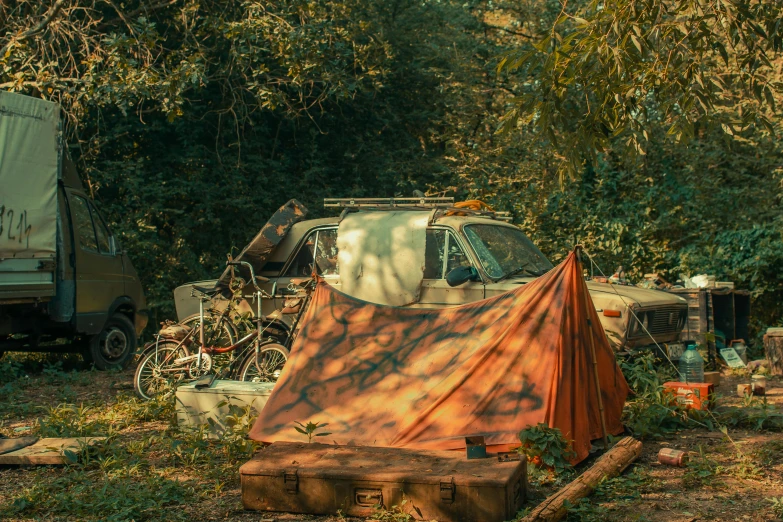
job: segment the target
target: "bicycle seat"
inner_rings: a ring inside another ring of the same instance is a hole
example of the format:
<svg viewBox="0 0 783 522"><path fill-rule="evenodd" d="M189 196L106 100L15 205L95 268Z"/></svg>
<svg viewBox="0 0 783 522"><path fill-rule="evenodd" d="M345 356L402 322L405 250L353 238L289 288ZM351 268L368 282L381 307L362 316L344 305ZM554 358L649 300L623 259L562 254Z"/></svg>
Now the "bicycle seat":
<svg viewBox="0 0 783 522"><path fill-rule="evenodd" d="M221 289L214 287L209 288L207 287L203 287L192 285L192 289L205 295L209 297L213 297L219 293Z"/></svg>

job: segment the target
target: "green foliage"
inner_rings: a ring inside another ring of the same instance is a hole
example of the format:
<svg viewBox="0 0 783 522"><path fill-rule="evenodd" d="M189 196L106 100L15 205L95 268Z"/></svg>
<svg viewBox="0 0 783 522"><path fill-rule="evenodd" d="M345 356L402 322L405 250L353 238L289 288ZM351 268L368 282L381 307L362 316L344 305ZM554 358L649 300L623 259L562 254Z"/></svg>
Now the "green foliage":
<svg viewBox="0 0 783 522"><path fill-rule="evenodd" d="M687 465L687 470L683 477L683 483L688 488L694 488L701 487L707 483L716 484L716 476L721 472L721 468L718 463L707 454L702 446L699 446L699 453L691 456Z"/></svg>
<svg viewBox="0 0 783 522"><path fill-rule="evenodd" d="M566 439L558 428L550 428L546 423L540 423L535 426L530 426L519 432L519 438L522 444L519 450L532 462L538 465L543 465L559 474L571 469L570 459L575 457L570 441Z"/></svg>
<svg viewBox="0 0 783 522"><path fill-rule="evenodd" d="M173 426L173 401L141 401L132 396L120 394L109 404L102 404L98 407L62 405L49 409L39 420L36 434L44 436L110 435L107 441L72 454L69 464L61 471L39 468L29 470L33 477L29 485L0 500L0 512L20 518L50 519L54 517L78 520L146 520L155 521L192 519L192 514L185 508L213 497L222 490L227 480L235 480L237 466L247 460L257 448L257 444L247 439L247 433L254 420L248 408L231 408L225 432L220 440L209 439L205 430L179 430ZM115 436L119 430L137 426L140 421L155 422L158 427Z"/></svg>
<svg viewBox="0 0 783 522"><path fill-rule="evenodd" d="M691 425L687 411L678 407L672 403L671 396L664 393L663 383L669 380L671 371L667 367L656 363L656 359L652 353L646 353L630 358L626 358L619 361L621 369L633 393L627 402L624 411L624 423L635 437L643 440L653 438L662 438L672 433Z"/></svg>
<svg viewBox="0 0 783 522"><path fill-rule="evenodd" d="M408 506L409 500L404 498L399 505L393 505L388 509L379 503L373 507L372 519L382 522L407 522L415 520L414 516L409 512L416 508L412 505Z"/></svg>
<svg viewBox="0 0 783 522"><path fill-rule="evenodd" d="M774 515L779 519L783 519L783 497L776 498L772 497L765 500L770 501Z"/></svg>
<svg viewBox="0 0 783 522"><path fill-rule="evenodd" d="M584 158L596 159L596 153L616 146L613 138L619 137L627 148L639 154L646 154L650 128L663 125L676 140L694 137L697 123L716 123L729 137L758 128L774 134L775 91L780 89L771 60L783 47L783 33L780 29L781 5L767 2L727 2L705 3L698 0L670 1L592 0L565 4L548 29L540 32L532 46L509 53L500 61L499 68L523 73L527 80L519 94L517 105L507 116L505 125L512 128L519 123L530 124L565 156L564 168L572 174L580 172Z"/></svg>
<svg viewBox="0 0 783 522"><path fill-rule="evenodd" d="M300 422L296 421L295 422L298 426L294 427L297 432L304 435L308 437L308 443L312 443L313 437L326 436L332 434L329 432L318 432L318 430L328 425L328 423L322 423L309 421L306 425Z"/></svg>
<svg viewBox="0 0 783 522"><path fill-rule="evenodd" d="M604 478L596 487L591 496L580 499L576 504L567 503L567 522L600 522L606 520L611 511L623 510L628 505L641 498L641 492L651 485L652 479L646 471L636 465L629 472L614 478ZM640 519L630 518L628 513L624 513L623 519L632 520L642 520Z"/></svg>
<svg viewBox="0 0 783 522"><path fill-rule="evenodd" d="M783 238L781 144L767 127L779 128L780 92L766 59L779 68L777 3L723 2L692 12L696 0L681 2L614 0L597 10L597 2L499 1L218 0L168 2L64 0L50 22L33 32L54 10L55 0L22 0L0 8L1 87L56 100L65 107L70 147L87 187L140 274L147 294L152 326L174 315L172 289L185 282L216 277L229 252L236 253L283 202L295 196L320 218L322 197L410 195L413 189L479 199L513 214L514 220L554 262L581 242L606 272L621 264L632 280L654 271L673 281L682 273L712 273L753 292L753 331L758 332L783 318ZM513 133L496 134L509 108L522 122ZM519 72L498 77L495 66L501 56ZM565 185L555 176L564 159L575 176Z"/></svg>

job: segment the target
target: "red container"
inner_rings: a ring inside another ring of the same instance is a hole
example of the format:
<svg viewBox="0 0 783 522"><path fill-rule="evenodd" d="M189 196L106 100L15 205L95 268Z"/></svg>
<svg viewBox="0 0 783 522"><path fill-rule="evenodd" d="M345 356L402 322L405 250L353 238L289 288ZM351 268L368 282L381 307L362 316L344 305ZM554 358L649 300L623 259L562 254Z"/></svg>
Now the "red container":
<svg viewBox="0 0 783 522"><path fill-rule="evenodd" d="M673 395L673 400L680 405L692 409L705 410L710 408L714 391L714 386L710 383L694 383L672 382L668 382L663 385L664 391Z"/></svg>
<svg viewBox="0 0 783 522"><path fill-rule="evenodd" d="M688 455L685 451L667 448L662 448L658 454L658 462L662 464L679 467L686 467L688 460Z"/></svg>

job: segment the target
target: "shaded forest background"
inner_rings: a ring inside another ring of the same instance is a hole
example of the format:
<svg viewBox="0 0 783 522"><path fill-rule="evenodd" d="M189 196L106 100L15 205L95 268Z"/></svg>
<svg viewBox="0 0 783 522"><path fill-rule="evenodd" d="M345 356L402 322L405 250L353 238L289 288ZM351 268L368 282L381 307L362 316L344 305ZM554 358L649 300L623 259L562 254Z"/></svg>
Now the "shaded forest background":
<svg viewBox="0 0 783 522"><path fill-rule="evenodd" d="M1 4L0 21L6 33L0 63L0 87L60 101L67 113L70 148L85 182L139 271L156 321L173 315L172 289L183 282L217 276L229 252L242 248L281 203L296 197L310 209L310 217L324 216L323 197L410 196L413 190L483 200L499 210L512 211L515 221L554 262L562 258L575 243L582 243L606 272L622 264L632 281L649 272L663 272L671 281L681 274L711 273L753 291L756 327L778 325L783 317L783 226L780 128L779 89L766 89L758 95L769 102L769 125L733 131L695 119L686 140L672 134L669 124L649 106L644 132L644 153L630 153L628 135L607 133L606 145L564 176L556 134L542 134L531 119L521 120L505 132L497 132L517 97L537 81L534 69L496 72L502 57L532 49L560 17L564 6L553 0L311 0L244 1L236 0L20 0ZM723 103L716 112L732 115L743 103ZM579 108L560 126L579 126ZM781 61L773 61L769 70L780 81Z"/></svg>

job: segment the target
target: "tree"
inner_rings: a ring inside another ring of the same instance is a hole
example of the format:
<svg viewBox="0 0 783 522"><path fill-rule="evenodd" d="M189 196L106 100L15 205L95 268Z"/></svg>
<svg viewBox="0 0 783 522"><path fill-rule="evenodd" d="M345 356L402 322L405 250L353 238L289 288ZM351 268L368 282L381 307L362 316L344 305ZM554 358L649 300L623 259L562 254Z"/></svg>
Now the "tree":
<svg viewBox="0 0 783 522"><path fill-rule="evenodd" d="M524 75L515 106L505 117L506 129L528 124L562 154L561 173L579 173L585 160L596 162L596 152L615 148L619 137L632 153L645 154L651 127L662 124L676 140L692 138L699 126L719 126L729 136L746 135L759 130L774 134L775 97L782 85L776 78L781 64L771 61L783 46L783 4L761 0L593 0L581 3L562 0L561 12L533 45L505 54L498 69Z"/></svg>

